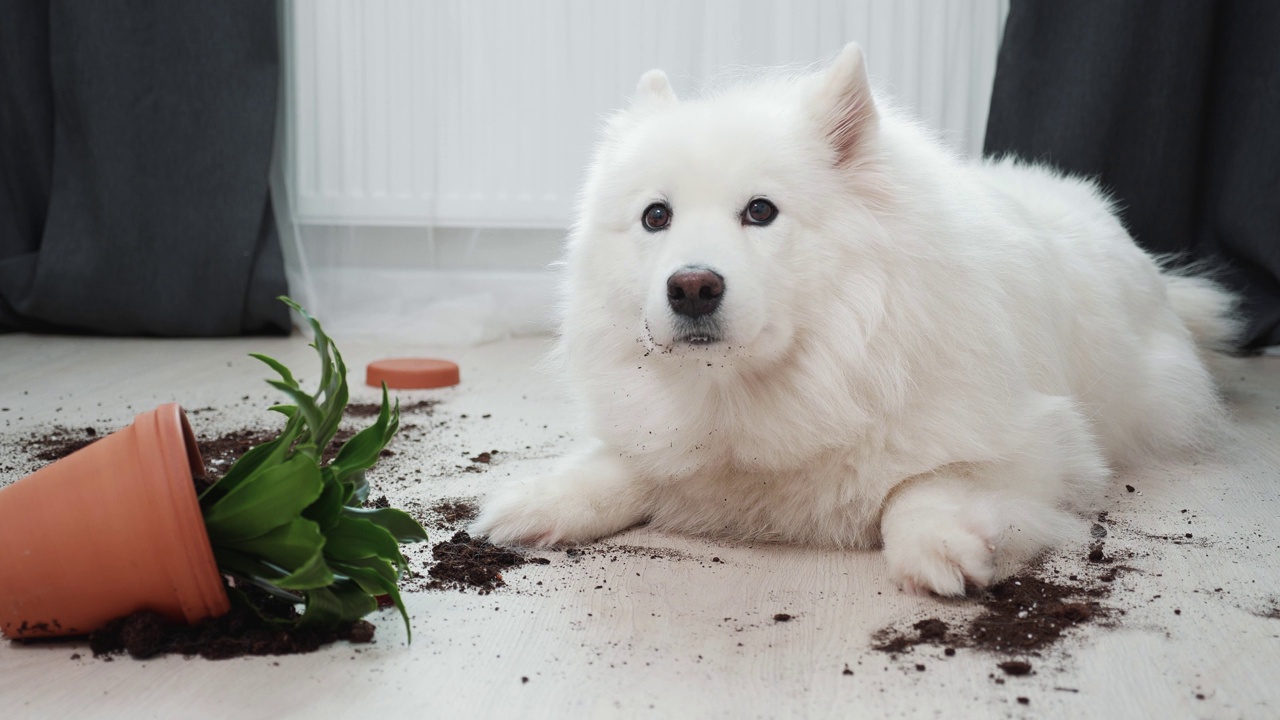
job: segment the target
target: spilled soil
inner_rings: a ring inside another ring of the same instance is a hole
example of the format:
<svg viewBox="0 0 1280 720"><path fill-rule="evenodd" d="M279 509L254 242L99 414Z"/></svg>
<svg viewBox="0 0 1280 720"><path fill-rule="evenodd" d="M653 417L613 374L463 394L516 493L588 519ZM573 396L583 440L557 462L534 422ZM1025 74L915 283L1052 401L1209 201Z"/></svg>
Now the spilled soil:
<svg viewBox="0 0 1280 720"><path fill-rule="evenodd" d="M376 418L380 413L381 403L349 403L345 411L345 418ZM439 404L439 400L422 400L416 402L400 405L400 414L422 414L429 415L434 413L435 406Z"/></svg>
<svg viewBox="0 0 1280 720"><path fill-rule="evenodd" d="M435 520L430 524L437 529L456 529L468 523L476 518L478 514L478 508L473 499L449 498L440 501L426 510L428 514L435 516Z"/></svg>
<svg viewBox="0 0 1280 720"><path fill-rule="evenodd" d="M62 426L55 426L47 432L26 442L24 448L35 459L44 462L53 462L81 449L101 438L105 434L93 427L69 428Z"/></svg>
<svg viewBox="0 0 1280 720"><path fill-rule="evenodd" d="M221 477L237 459L253 447L273 440L278 434L278 430L250 429L242 429L229 432L217 437L198 440L197 444L205 464L207 475L212 478Z"/></svg>
<svg viewBox="0 0 1280 720"><path fill-rule="evenodd" d="M1066 576L1039 563L986 589L977 598L982 611L968 622L950 624L938 617L917 621L908 628L885 627L873 636L873 649L895 655L907 652L920 645L943 647L950 656L958 648L970 648L1005 657L1033 656L1056 644L1074 627L1106 620L1115 611L1101 602L1109 596L1117 571L1131 569L1126 566L1107 566L1094 577ZM1105 565L1114 559L1107 556L1101 542L1095 542L1084 559L1093 565ZM1015 661L999 666L1008 674L1026 674Z"/></svg>
<svg viewBox="0 0 1280 720"><path fill-rule="evenodd" d="M1255 614L1259 617L1267 619L1271 619L1280 620L1280 602L1277 602L1269 608Z"/></svg>
<svg viewBox="0 0 1280 720"><path fill-rule="evenodd" d="M439 590L444 589L473 590L482 595L490 593L495 589L506 585L502 572L527 564L549 564L549 559L528 557L513 549L496 546L483 539L472 538L464 531L458 531L448 541L440 542L433 546L432 553L435 562L428 572L431 580L417 589Z"/></svg>
<svg viewBox="0 0 1280 720"><path fill-rule="evenodd" d="M233 601L231 612L221 617L206 620L194 626L173 623L152 612L141 612L114 621L89 635L89 644L94 656L107 659L125 654L138 660L168 654L177 654L215 660L247 656L281 655L310 653L340 640L361 644L373 642L375 627L363 619L345 623L336 628L298 628L291 625L300 617L294 605L256 588L248 587L242 590L253 599L263 616L243 603Z"/></svg>

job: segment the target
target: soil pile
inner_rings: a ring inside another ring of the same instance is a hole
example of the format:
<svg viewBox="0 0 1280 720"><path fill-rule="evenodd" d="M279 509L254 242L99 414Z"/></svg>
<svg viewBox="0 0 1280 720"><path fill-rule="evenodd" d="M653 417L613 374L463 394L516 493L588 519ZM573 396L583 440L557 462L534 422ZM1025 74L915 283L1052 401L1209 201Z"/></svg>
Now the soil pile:
<svg viewBox="0 0 1280 720"><path fill-rule="evenodd" d="M1005 579L987 589L980 599L982 612L963 626L953 627L939 618L924 619L911 626L912 632L905 632L891 627L882 629L873 638L873 649L893 654L906 652L919 645L941 646L951 650L958 647L973 648L1005 656L1033 654L1058 642L1069 628L1106 617L1108 610L1097 601L1108 594L1110 586L1105 584L1090 587L1073 576L1067 581L1058 580L1041 566Z"/></svg>
<svg viewBox="0 0 1280 720"><path fill-rule="evenodd" d="M476 589L479 594L487 594L506 584L502 576L503 571L526 564L549 564L549 560L541 558L529 558L514 550L496 546L485 540L472 538L464 531L457 531L450 540L435 544L432 553L436 563L427 571L432 580L426 585L426 589L452 589L465 590L469 587Z"/></svg>
<svg viewBox="0 0 1280 720"><path fill-rule="evenodd" d="M363 620L345 623L337 628L298 628L291 625L300 616L293 604L251 587L243 590L259 606L262 616L242 602L233 602L231 612L221 617L206 620L194 626L172 623L152 612L140 612L114 621L89 635L90 647L96 657L110 657L126 654L138 660L166 654L178 654L216 660L247 656L282 655L309 653L340 640L366 644L373 640L375 626Z"/></svg>

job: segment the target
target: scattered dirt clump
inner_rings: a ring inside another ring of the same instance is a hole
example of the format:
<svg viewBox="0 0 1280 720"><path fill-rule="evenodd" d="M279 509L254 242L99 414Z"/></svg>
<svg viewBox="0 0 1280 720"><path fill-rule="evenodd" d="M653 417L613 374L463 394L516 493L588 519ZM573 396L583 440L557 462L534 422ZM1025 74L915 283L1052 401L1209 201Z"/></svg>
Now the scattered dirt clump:
<svg viewBox="0 0 1280 720"><path fill-rule="evenodd" d="M1269 608L1259 612L1255 613L1255 615L1262 618L1280 620L1280 602L1278 602Z"/></svg>
<svg viewBox="0 0 1280 720"><path fill-rule="evenodd" d="M1020 676L1030 674L1032 670L1032 666L1029 662L1018 660L1013 660L1000 663L996 666L1008 675L1015 676Z"/></svg>
<svg viewBox="0 0 1280 720"><path fill-rule="evenodd" d="M476 518L479 510L472 499L456 498L446 498L429 507L428 512L436 516L432 526L438 529L456 529Z"/></svg>
<svg viewBox="0 0 1280 720"><path fill-rule="evenodd" d="M893 654L901 653L917 645L926 644L941 644L945 642L950 628L945 622L937 618L928 618L915 623L911 626L917 633L913 636L895 632L890 628L881 629L874 637L875 643L872 649Z"/></svg>
<svg viewBox="0 0 1280 720"><path fill-rule="evenodd" d="M913 625L913 629L917 630L920 639L925 641L936 642L941 642L945 640L949 629L948 625L943 621L937 618L931 618L919 621Z"/></svg>
<svg viewBox="0 0 1280 720"><path fill-rule="evenodd" d="M501 572L529 563L549 564L548 560L540 558L528 558L515 550L496 546L483 539L473 539L464 531L457 531L450 540L435 544L432 553L436 562L427 572L432 579L424 588L433 590L454 589L464 591L468 588L474 588L482 596L506 584Z"/></svg>

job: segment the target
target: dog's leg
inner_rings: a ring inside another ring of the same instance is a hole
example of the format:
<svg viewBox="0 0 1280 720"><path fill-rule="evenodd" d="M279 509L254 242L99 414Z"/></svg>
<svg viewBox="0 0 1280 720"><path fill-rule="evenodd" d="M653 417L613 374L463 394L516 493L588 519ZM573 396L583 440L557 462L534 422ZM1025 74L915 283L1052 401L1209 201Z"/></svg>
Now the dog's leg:
<svg viewBox="0 0 1280 720"><path fill-rule="evenodd" d="M967 583L982 588L994 580L996 543L1001 529L994 513L982 508L965 478L943 471L928 476L913 478L897 489L886 507L881 520L881 533L891 578L905 591L913 594L964 595Z"/></svg>
<svg viewBox="0 0 1280 720"><path fill-rule="evenodd" d="M591 541L623 530L644 520L646 515L643 494L638 484L615 452L601 447L570 460L559 472L510 487L488 501L470 530L474 534L488 537L492 542L540 546Z"/></svg>
<svg viewBox="0 0 1280 720"><path fill-rule="evenodd" d="M967 584L983 587L997 578L997 561L1005 572L1076 533L1082 521L1070 511L1090 507L1110 472L1083 416L1066 397L1031 396L1018 415L1020 432L999 454L1000 461L951 465L904 481L887 498L881 520L881 533L891 577L906 591L951 596L964 595Z"/></svg>

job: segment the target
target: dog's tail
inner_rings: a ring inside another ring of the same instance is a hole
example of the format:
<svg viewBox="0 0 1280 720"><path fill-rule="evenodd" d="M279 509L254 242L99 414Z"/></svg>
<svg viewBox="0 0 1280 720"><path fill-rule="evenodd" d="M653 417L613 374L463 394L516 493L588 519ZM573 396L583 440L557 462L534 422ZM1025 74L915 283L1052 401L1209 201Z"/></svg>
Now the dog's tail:
<svg viewBox="0 0 1280 720"><path fill-rule="evenodd" d="M1197 345L1205 355L1233 354L1238 352L1245 324L1239 314L1239 298L1209 275L1205 266L1196 264L1174 268L1167 260L1161 270L1165 277L1170 304L1191 333Z"/></svg>

